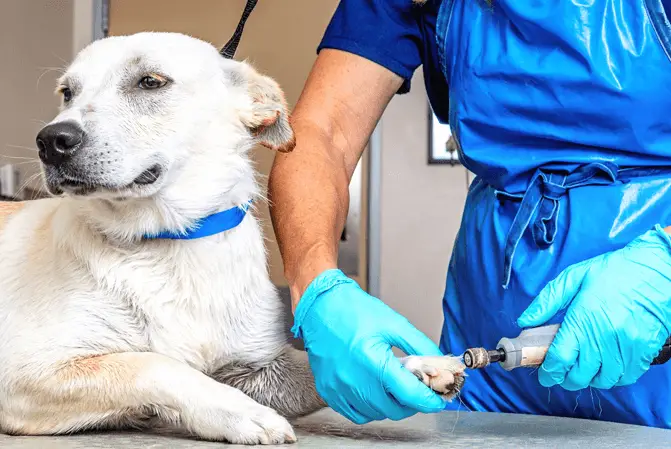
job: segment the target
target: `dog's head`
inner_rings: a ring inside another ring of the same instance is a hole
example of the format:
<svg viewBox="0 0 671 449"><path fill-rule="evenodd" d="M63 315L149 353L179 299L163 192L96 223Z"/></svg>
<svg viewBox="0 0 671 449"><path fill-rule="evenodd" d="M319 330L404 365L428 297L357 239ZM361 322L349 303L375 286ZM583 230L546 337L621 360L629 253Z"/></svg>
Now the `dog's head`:
<svg viewBox="0 0 671 449"><path fill-rule="evenodd" d="M257 142L279 151L291 151L295 144L282 91L273 80L258 73L247 64L223 58L213 46L200 40L176 33L141 33L136 35L107 38L93 43L81 52L59 81L58 93L62 98L62 108L56 118L38 133L37 143L46 185L51 193L121 202L139 198L158 197L177 203L198 197L212 205L241 183L253 184L253 172L246 153Z"/></svg>

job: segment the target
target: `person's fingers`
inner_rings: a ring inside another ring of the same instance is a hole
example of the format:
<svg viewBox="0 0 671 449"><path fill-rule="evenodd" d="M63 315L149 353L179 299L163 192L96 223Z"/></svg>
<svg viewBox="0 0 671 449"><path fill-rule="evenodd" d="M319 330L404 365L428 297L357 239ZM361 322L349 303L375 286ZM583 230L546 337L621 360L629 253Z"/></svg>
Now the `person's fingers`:
<svg viewBox="0 0 671 449"><path fill-rule="evenodd" d="M539 382L545 387L549 387L562 384L565 380L566 376L576 363L579 353L579 345L571 328L567 328L562 325L549 348L544 360L539 370Z"/></svg>
<svg viewBox="0 0 671 449"><path fill-rule="evenodd" d="M362 414L351 405L348 399L343 392L348 389L335 385L335 384L331 382L325 383L320 381L319 376L315 380L316 391L319 395L326 403L333 410L346 418L356 424L365 424L373 420L372 419Z"/></svg>
<svg viewBox="0 0 671 449"><path fill-rule="evenodd" d="M561 385L564 389L571 391L577 391L587 388L592 382L599 372L602 366L600 353L594 348L592 344L588 343L580 346L578 356L575 364L568 372L564 381Z"/></svg>
<svg viewBox="0 0 671 449"><path fill-rule="evenodd" d="M646 324L639 322L639 333L629 333L627 338L632 338L636 340L628 342L627 346L631 348L636 347L636 356L627 358L627 354L623 354L627 362L623 364L624 369L621 377L615 386L623 386L630 385L638 381L650 368L652 362L659 354L669 335L666 327L655 318L652 322L647 320Z"/></svg>
<svg viewBox="0 0 671 449"><path fill-rule="evenodd" d="M598 374L594 378L589 386L599 389L609 389L615 386L621 379L624 373L623 361L620 352L617 351L614 353L605 354L601 356L601 368Z"/></svg>
<svg viewBox="0 0 671 449"><path fill-rule="evenodd" d="M390 352L382 374L382 382L386 391L392 396L402 405L411 409L426 413L435 413L443 410L447 402L428 387L418 380L416 376L402 366L398 359Z"/></svg>
<svg viewBox="0 0 671 449"><path fill-rule="evenodd" d="M386 392L384 393L375 404L371 404L377 411L380 414L393 421L398 421L414 415L419 411L402 405Z"/></svg>
<svg viewBox="0 0 671 449"><path fill-rule="evenodd" d="M331 397L327 402L332 409L354 423L360 425L368 423L374 420L374 419L361 413L353 407L343 395L337 394Z"/></svg>
<svg viewBox="0 0 671 449"><path fill-rule="evenodd" d="M369 421L383 420L387 418L386 411L380 410L379 403L384 396L384 392L381 385L370 385L371 388L366 389L366 398L362 397L362 392L359 385L352 385L350 388L344 387L341 394L345 397L347 404L357 413L365 418ZM378 392L373 391L378 389Z"/></svg>
<svg viewBox="0 0 671 449"><path fill-rule="evenodd" d="M568 305L579 291L583 280L592 262L593 261L589 260L574 265L566 269L562 273L549 283L545 287L517 320L517 324L522 328L535 327L541 326L550 320L551 318Z"/></svg>
<svg viewBox="0 0 671 449"><path fill-rule="evenodd" d="M389 331L386 339L389 344L400 349L407 355L428 356L441 356L443 355L439 348L435 343L403 317L401 317L396 324L389 326Z"/></svg>
<svg viewBox="0 0 671 449"><path fill-rule="evenodd" d="M625 386L630 385L636 382L642 375L646 373L650 366L650 363L643 360L637 360L639 361L633 362L626 367L623 375L620 379L614 386Z"/></svg>
<svg viewBox="0 0 671 449"><path fill-rule="evenodd" d="M358 390L354 388L348 389L343 387L343 392L334 399L334 410L356 424L365 424L372 421L377 421L387 419L398 421L414 415L418 411L404 406L399 403L385 391L381 391L370 396L376 399L372 402L361 397L357 394ZM376 387L384 390L383 386L380 385Z"/></svg>

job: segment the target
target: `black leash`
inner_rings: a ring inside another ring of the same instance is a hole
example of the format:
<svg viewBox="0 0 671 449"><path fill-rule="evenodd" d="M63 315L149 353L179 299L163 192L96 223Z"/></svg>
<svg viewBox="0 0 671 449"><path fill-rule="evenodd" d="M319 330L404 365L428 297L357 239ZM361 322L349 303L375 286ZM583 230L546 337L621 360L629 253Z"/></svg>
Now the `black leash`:
<svg viewBox="0 0 671 449"><path fill-rule="evenodd" d="M248 18L256 5L258 0L248 0L245 7L240 20L232 37L220 51L220 54L224 57L228 59L232 59L235 55L238 46L244 29L245 24Z"/></svg>

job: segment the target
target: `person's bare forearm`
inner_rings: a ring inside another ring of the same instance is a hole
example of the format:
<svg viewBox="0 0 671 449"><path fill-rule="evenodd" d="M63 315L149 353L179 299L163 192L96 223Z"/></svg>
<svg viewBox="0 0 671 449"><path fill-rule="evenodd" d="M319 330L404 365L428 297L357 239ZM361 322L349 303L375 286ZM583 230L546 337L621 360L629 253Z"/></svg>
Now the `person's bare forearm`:
<svg viewBox="0 0 671 449"><path fill-rule="evenodd" d="M282 158L274 164L269 183L269 193L273 223L281 253L283 257L285 274L292 290L292 300L294 307L308 284L318 273L337 266L337 241L338 229L342 229L348 207L348 178L343 162L323 149L329 144L327 138L310 124L294 121L294 131L301 136L301 140L312 142L312 148L302 149L301 153L311 153L299 158Z"/></svg>
<svg viewBox="0 0 671 449"><path fill-rule="evenodd" d="M337 267L338 241L344 225L349 205L348 186L353 172L370 135L387 104L402 82L400 78L380 66L351 54L325 49L319 56L292 116L292 123L298 144L291 154L277 156L270 175L269 194L273 224L284 263L285 275L290 285L294 307L311 281L324 270Z"/></svg>

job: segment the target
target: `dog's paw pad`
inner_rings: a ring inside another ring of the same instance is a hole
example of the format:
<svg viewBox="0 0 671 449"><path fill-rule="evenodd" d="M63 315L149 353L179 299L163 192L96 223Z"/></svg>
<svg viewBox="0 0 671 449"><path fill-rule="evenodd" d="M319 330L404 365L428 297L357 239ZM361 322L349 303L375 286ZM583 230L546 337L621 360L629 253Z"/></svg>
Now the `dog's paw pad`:
<svg viewBox="0 0 671 449"><path fill-rule="evenodd" d="M465 366L459 357L447 356L409 356L401 359L403 366L414 374L417 378L434 391L450 401L455 398L462 388L465 382Z"/></svg>

